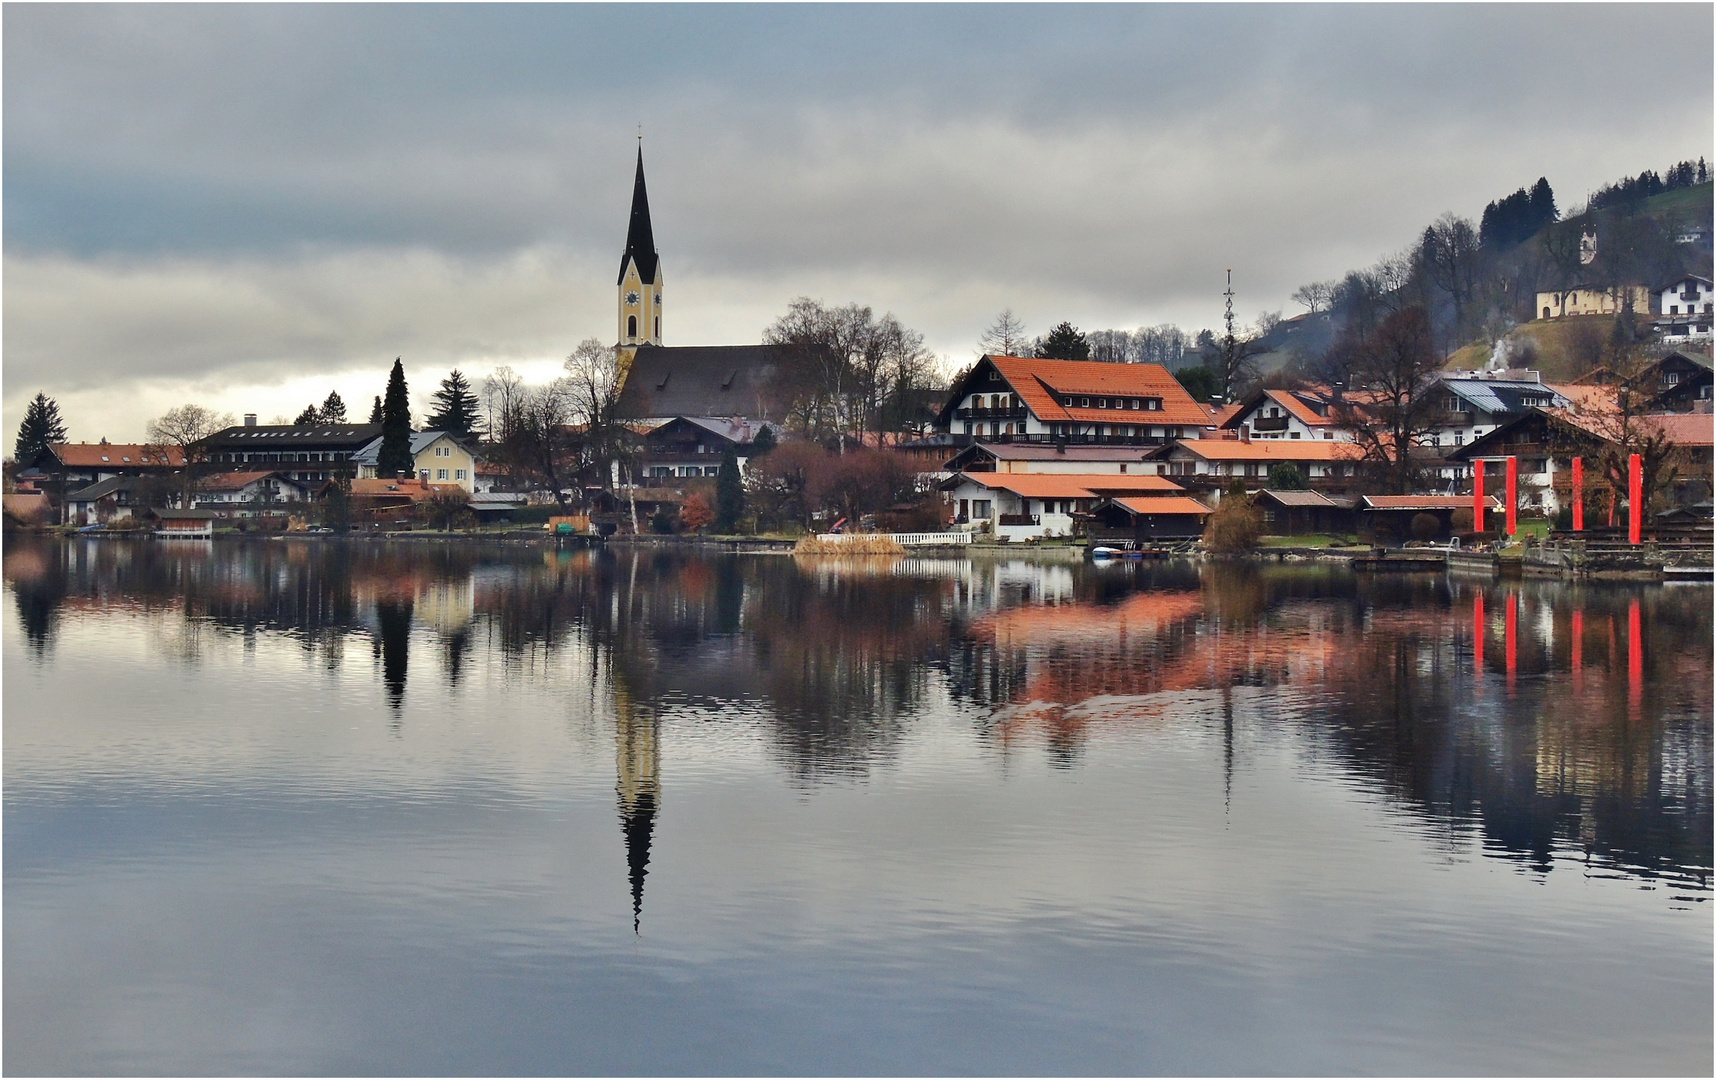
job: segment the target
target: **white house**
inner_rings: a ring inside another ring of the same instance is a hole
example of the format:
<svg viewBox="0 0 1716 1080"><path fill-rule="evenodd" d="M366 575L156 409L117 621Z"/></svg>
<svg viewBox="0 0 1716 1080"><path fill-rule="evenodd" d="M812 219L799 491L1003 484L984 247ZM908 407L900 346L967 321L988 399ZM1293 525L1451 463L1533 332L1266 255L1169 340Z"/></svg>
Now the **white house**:
<svg viewBox="0 0 1716 1080"><path fill-rule="evenodd" d="M1222 429L1236 431L1258 440L1288 440L1353 441L1352 431L1340 423L1334 397L1319 390L1279 390L1267 389L1258 391L1243 401L1221 425Z"/></svg>
<svg viewBox="0 0 1716 1080"><path fill-rule="evenodd" d="M1134 445L1158 445L1170 438L1198 438L1213 420L1163 365L1071 361L986 355L955 383L937 419L938 430L980 441Z"/></svg>
<svg viewBox="0 0 1716 1080"><path fill-rule="evenodd" d="M1709 338L1712 334L1713 313L1716 309L1716 294L1711 279L1696 275L1689 275L1660 290L1658 294L1656 329L1667 340L1688 340L1696 338Z"/></svg>
<svg viewBox="0 0 1716 1080"><path fill-rule="evenodd" d="M476 458L453 436L445 431L412 432L410 449L415 465L415 477L423 483L440 485L454 484L469 492L475 491ZM378 479L379 457L382 439L376 438L353 455L352 462L358 467L357 477L363 479Z"/></svg>
<svg viewBox="0 0 1716 1080"><path fill-rule="evenodd" d="M1073 535L1074 514L1088 512L1092 505L1106 497L1143 497L1185 494L1179 485L1155 475L1012 473L981 472L956 474L940 486L953 511L954 526L988 530L995 538L1015 541Z"/></svg>

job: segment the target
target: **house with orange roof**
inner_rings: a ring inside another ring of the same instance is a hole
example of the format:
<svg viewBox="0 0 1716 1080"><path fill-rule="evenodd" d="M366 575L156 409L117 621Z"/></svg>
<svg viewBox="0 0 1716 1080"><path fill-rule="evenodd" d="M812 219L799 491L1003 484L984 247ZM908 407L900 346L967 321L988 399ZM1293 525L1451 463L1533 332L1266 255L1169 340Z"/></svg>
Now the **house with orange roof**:
<svg viewBox="0 0 1716 1080"><path fill-rule="evenodd" d="M1254 439L1353 441L1352 431L1341 422L1336 401L1330 393L1315 389L1285 390L1264 388L1238 404L1218 425L1222 430L1247 433Z"/></svg>
<svg viewBox="0 0 1716 1080"><path fill-rule="evenodd" d="M940 485L956 527L987 529L993 536L1014 541L1073 535L1075 514L1087 513L1095 503L1107 497L1168 497L1185 494L1179 485L1158 475L1007 473L958 473Z"/></svg>
<svg viewBox="0 0 1716 1080"><path fill-rule="evenodd" d="M305 502L312 497L312 485L292 480L287 472L250 470L216 473L198 480L195 504L197 508L211 510L224 517L249 517L284 504Z"/></svg>
<svg viewBox="0 0 1716 1080"><path fill-rule="evenodd" d="M1133 497L1117 497L1101 500L1092 507L1089 534L1092 542L1121 547L1138 547L1149 541L1195 539L1203 534L1205 523L1212 510L1206 505L1191 496L1180 495L1141 498Z"/></svg>
<svg viewBox="0 0 1716 1080"><path fill-rule="evenodd" d="M1134 445L1159 445L1169 439L1198 439L1213 422L1210 411L1194 399L1164 366L1157 364L1127 364L985 355L953 386L937 418L937 430L981 442L1004 442Z"/></svg>
<svg viewBox="0 0 1716 1080"><path fill-rule="evenodd" d="M1178 440L1154 451L1151 455L1162 475L1189 490L1219 501L1221 491L1236 480L1253 489L1266 486L1270 469L1279 464L1294 464L1315 490L1344 492L1352 487L1365 451L1352 442L1321 440L1261 440L1243 437Z"/></svg>

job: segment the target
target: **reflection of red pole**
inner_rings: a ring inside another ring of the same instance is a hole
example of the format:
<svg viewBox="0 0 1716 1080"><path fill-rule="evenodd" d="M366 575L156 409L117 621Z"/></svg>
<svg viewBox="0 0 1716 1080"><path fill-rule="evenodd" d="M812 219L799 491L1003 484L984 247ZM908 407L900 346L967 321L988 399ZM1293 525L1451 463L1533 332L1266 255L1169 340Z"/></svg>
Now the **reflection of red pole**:
<svg viewBox="0 0 1716 1080"><path fill-rule="evenodd" d="M1508 536L1515 536L1517 529L1516 511L1517 499L1517 458L1509 455L1506 459L1506 503L1505 514L1506 532Z"/></svg>
<svg viewBox="0 0 1716 1080"><path fill-rule="evenodd" d="M1642 647L1641 614L1639 600L1634 597L1629 608L1629 705L1636 718L1642 697L1643 667Z"/></svg>
<svg viewBox="0 0 1716 1080"><path fill-rule="evenodd" d="M1570 663L1576 693L1582 686L1582 663L1584 622L1582 609L1575 609L1572 614Z"/></svg>
<svg viewBox="0 0 1716 1080"><path fill-rule="evenodd" d="M1482 591L1475 593L1473 607L1473 651L1474 673L1481 675L1484 665L1485 624L1484 597Z"/></svg>
<svg viewBox="0 0 1716 1080"><path fill-rule="evenodd" d="M1512 690L1517 669L1517 650L1516 627L1519 598L1517 592L1509 595L1508 605L1505 610L1505 658L1508 687Z"/></svg>
<svg viewBox="0 0 1716 1080"><path fill-rule="evenodd" d="M1482 459L1473 459L1473 480L1474 502L1473 528L1475 532L1481 533L1485 531L1485 515L1484 474L1485 464ZM1481 597L1478 604L1481 612Z"/></svg>
<svg viewBox="0 0 1716 1080"><path fill-rule="evenodd" d="M1642 457L1638 454L1630 454L1629 459L1629 542L1635 545L1640 544L1642 539L1642 521L1644 510L1644 502L1642 486Z"/></svg>
<svg viewBox="0 0 1716 1080"><path fill-rule="evenodd" d="M1572 527L1575 532L1584 531L1583 487L1584 481L1583 457L1573 457L1572 462L1572 473L1571 477L1572 495Z"/></svg>

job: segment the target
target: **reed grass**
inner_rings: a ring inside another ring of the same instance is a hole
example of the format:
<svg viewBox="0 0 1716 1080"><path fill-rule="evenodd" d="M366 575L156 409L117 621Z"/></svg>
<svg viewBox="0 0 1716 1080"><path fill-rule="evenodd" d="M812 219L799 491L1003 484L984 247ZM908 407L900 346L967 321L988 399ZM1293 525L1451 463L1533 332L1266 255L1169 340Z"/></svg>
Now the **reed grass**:
<svg viewBox="0 0 1716 1080"><path fill-rule="evenodd" d="M881 555L897 556L905 554L905 549L888 536L879 534L851 534L832 539L825 539L819 536L806 536L798 542L794 549L794 554L813 555L866 555L870 556Z"/></svg>

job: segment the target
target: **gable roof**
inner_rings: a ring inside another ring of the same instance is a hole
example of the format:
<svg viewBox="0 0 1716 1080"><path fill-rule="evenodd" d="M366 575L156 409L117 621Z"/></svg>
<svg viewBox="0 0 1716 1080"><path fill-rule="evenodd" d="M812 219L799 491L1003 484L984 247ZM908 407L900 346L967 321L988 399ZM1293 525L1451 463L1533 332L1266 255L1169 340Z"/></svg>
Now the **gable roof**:
<svg viewBox="0 0 1716 1080"><path fill-rule="evenodd" d="M1294 508L1321 508L1350 509L1350 504L1337 501L1320 492L1309 490L1287 490L1265 489L1256 493L1255 498L1266 498L1283 507Z"/></svg>
<svg viewBox="0 0 1716 1080"><path fill-rule="evenodd" d="M1319 414L1309 401L1321 399L1320 395L1276 389L1265 389L1256 392L1223 417L1219 426L1226 428L1237 428L1241 417L1262 405L1274 404L1283 408L1292 416L1308 427L1341 426L1332 409L1328 415Z"/></svg>
<svg viewBox="0 0 1716 1080"><path fill-rule="evenodd" d="M1191 496L1162 496L1146 498L1116 497L1109 500L1111 504L1121 507L1135 515L1144 514L1173 514L1207 516L1212 512L1210 508Z"/></svg>
<svg viewBox="0 0 1716 1080"><path fill-rule="evenodd" d="M1208 409L1196 402L1174 376L1161 364L1076 361L986 355L954 386L938 417L938 423L948 424L959 401L976 389L970 384L992 368L1040 421L1048 422L1117 423L1205 427L1213 423ZM1155 398L1162 402L1161 410L1106 409L1063 404L1066 397Z"/></svg>
<svg viewBox="0 0 1716 1080"><path fill-rule="evenodd" d="M671 420L650 430L647 434L653 436L676 424L682 423L693 426L732 443L742 445L751 444L764 428L778 428L777 424L740 418L676 416Z"/></svg>
<svg viewBox="0 0 1716 1080"><path fill-rule="evenodd" d="M202 490L210 492L224 492L239 491L256 481L272 477L279 477L281 482L300 487L304 486L275 471L255 470L251 471L238 471L212 474L200 481L198 485Z"/></svg>
<svg viewBox="0 0 1716 1080"><path fill-rule="evenodd" d="M82 488L65 496L66 502L92 502L121 491L128 492L139 490L143 483L143 478L132 476L113 476Z"/></svg>
<svg viewBox="0 0 1716 1080"><path fill-rule="evenodd" d="M952 490L968 481L993 490L1004 490L1023 498L1091 498L1106 494L1122 494L1181 493L1185 489L1167 478L1154 475L1020 473L957 473L940 486L945 490Z"/></svg>
<svg viewBox="0 0 1716 1080"><path fill-rule="evenodd" d="M82 443L55 443L49 449L63 466L75 468L151 467L183 468L185 462L184 454L180 448L135 444Z"/></svg>
<svg viewBox="0 0 1716 1080"><path fill-rule="evenodd" d="M410 443L410 452L413 459L435 443L445 438L464 448L457 438L448 433L439 431L411 432ZM378 463L382 438L378 436L352 455L351 462L360 465L374 465Z"/></svg>
<svg viewBox="0 0 1716 1080"><path fill-rule="evenodd" d="M1440 387L1458 395L1479 410L1491 414L1519 413L1528 408L1535 407L1540 399L1549 398L1542 404L1552 407L1568 408L1572 402L1549 385L1535 381L1471 378L1445 376L1437 381Z"/></svg>
<svg viewBox="0 0 1716 1080"><path fill-rule="evenodd" d="M614 409L619 419L640 419L658 417L743 417L779 421L789 412L795 399L811 385L822 353L810 346L786 344L690 347L639 346L629 367Z"/></svg>
<svg viewBox="0 0 1716 1080"><path fill-rule="evenodd" d="M1357 460L1364 457L1364 449L1355 443L1327 440L1287 440L1275 439L1246 441L1238 439L1221 438L1216 439L1178 440L1154 449L1152 457L1165 457L1176 450L1184 450L1207 460L1298 461L1314 461Z"/></svg>
<svg viewBox="0 0 1716 1080"><path fill-rule="evenodd" d="M212 449L243 451L269 451L350 447L355 449L382 435L383 427L379 424L348 424L331 424L233 426L216 433L206 443Z"/></svg>
<svg viewBox="0 0 1716 1080"><path fill-rule="evenodd" d="M640 278L644 284L655 284L659 257L655 247L648 206L640 143L638 150L633 197L625 251L622 256L616 286L623 283L628 261L636 260Z"/></svg>

